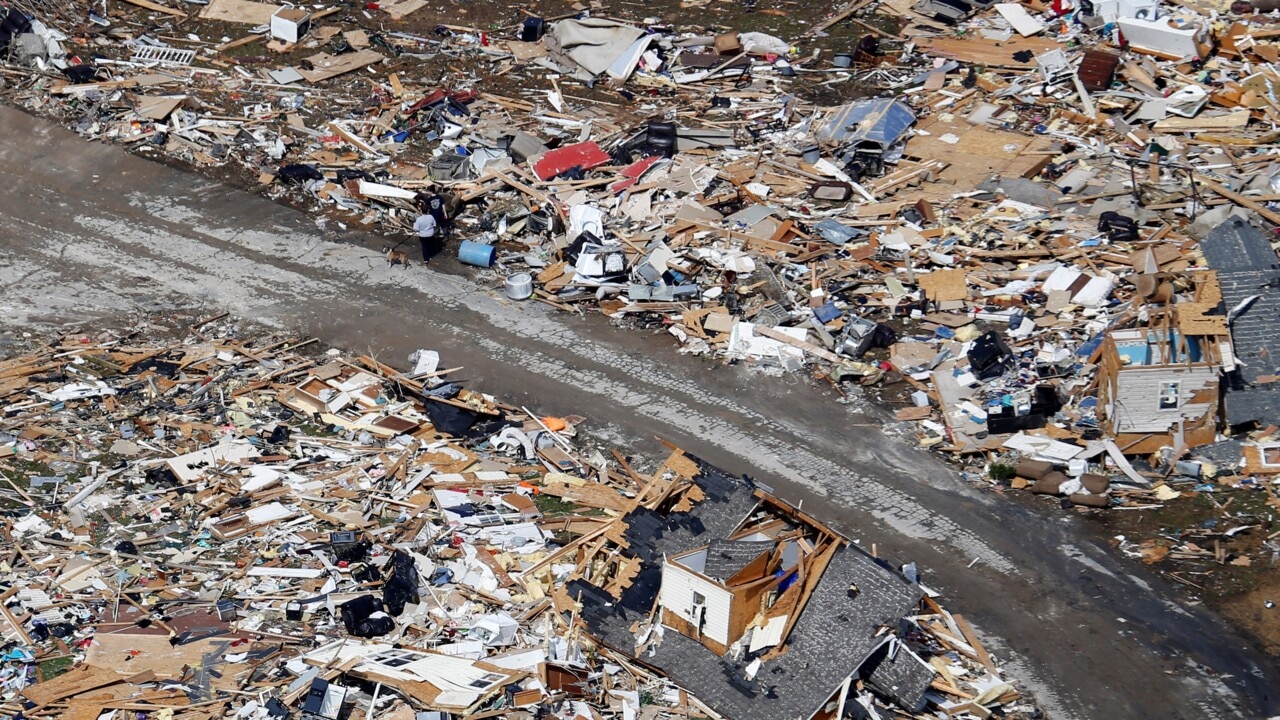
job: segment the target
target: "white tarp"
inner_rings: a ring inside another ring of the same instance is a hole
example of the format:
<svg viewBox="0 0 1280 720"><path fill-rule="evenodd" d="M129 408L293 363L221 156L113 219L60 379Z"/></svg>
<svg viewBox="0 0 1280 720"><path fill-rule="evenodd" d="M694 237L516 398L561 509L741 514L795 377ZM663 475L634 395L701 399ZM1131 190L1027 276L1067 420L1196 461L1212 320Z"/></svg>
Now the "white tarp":
<svg viewBox="0 0 1280 720"><path fill-rule="evenodd" d="M747 322L739 322L734 325L729 342L727 355L732 358L775 359L781 361L786 357L802 362L804 358L804 351L797 347L755 333L755 325ZM805 328L779 326L772 329L801 341L805 341L807 332Z"/></svg>
<svg viewBox="0 0 1280 720"><path fill-rule="evenodd" d="M68 384L52 392L35 391L35 395L48 402L63 402L72 400L110 395L116 395L115 390L102 381L94 380Z"/></svg>
<svg viewBox="0 0 1280 720"><path fill-rule="evenodd" d="M616 62L634 50L633 46L645 33L641 29L610 20L592 18L563 20L553 24L544 39L550 54L558 59L574 63L593 76L605 73ZM634 53L637 60L641 53Z"/></svg>
<svg viewBox="0 0 1280 720"><path fill-rule="evenodd" d="M208 468L215 467L224 462L235 462L259 456L259 452L248 442L239 441L224 443L169 459L166 463L169 469L182 484L188 484L202 477Z"/></svg>
<svg viewBox="0 0 1280 720"><path fill-rule="evenodd" d="M1056 463L1064 463L1081 454L1085 449L1075 445L1055 440L1045 437L1029 435L1023 432L1019 432L1009 438L1002 444L1003 448L1017 451L1025 457Z"/></svg>
<svg viewBox="0 0 1280 720"><path fill-rule="evenodd" d="M1021 35L1027 37L1037 34L1043 31L1045 27L1041 21L1034 17L1021 5L1014 3L1001 3L994 6L1003 19Z"/></svg>

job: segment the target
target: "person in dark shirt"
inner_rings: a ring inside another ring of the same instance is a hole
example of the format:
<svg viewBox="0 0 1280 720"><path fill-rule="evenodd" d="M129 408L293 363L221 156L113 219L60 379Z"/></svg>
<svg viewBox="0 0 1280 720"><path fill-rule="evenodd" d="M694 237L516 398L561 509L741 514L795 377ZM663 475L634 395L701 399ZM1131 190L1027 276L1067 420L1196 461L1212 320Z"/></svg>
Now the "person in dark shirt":
<svg viewBox="0 0 1280 720"><path fill-rule="evenodd" d="M448 237L451 231L451 218L449 214L447 201L435 188L431 188L423 200L423 208L425 212L430 214L436 221L442 240Z"/></svg>

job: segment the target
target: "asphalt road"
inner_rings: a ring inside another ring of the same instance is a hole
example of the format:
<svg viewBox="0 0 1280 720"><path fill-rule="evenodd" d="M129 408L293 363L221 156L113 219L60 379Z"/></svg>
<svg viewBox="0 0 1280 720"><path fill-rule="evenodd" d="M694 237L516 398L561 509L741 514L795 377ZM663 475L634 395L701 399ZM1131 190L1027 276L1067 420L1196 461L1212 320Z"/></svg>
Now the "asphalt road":
<svg viewBox="0 0 1280 720"><path fill-rule="evenodd" d="M268 325L310 333L333 345L373 354L402 367L413 348L434 348L474 386L545 412L588 416L591 433L657 455L659 435L731 471L750 474L884 556L920 564L927 583L976 625L995 655L1056 718L1260 718L1277 712L1280 669L1202 607L1178 604L1180 592L1113 550L1088 522L1048 504L973 488L933 457L878 431L879 416L861 406L836 404L829 393L798 378L766 378L751 371L678 355L670 338L614 329L600 318L557 313L539 304L510 302L452 269L387 268L380 238L320 231L311 217L228 187L99 145L12 109L0 108L0 324L11 330L73 325L89 328L130 311L161 312L178 307L230 312Z"/></svg>

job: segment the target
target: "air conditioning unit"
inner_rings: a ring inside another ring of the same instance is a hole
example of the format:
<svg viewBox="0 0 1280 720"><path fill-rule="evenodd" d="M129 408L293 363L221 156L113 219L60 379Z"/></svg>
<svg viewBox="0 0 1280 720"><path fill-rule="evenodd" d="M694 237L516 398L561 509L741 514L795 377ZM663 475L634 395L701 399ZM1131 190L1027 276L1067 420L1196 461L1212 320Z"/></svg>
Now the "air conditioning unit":
<svg viewBox="0 0 1280 720"><path fill-rule="evenodd" d="M271 16L270 29L272 38L288 43L296 43L309 32L312 17L307 11L291 7L282 7Z"/></svg>

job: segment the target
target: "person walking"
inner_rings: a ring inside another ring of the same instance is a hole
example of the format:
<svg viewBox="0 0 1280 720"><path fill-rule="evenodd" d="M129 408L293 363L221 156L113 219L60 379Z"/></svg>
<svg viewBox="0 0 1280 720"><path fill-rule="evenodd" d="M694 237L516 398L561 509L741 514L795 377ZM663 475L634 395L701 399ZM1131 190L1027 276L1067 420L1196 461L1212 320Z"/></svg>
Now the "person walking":
<svg viewBox="0 0 1280 720"><path fill-rule="evenodd" d="M424 264L428 263L431 258L443 250L438 224L434 216L428 212L424 212L417 217L414 223L413 228L419 239Z"/></svg>
<svg viewBox="0 0 1280 720"><path fill-rule="evenodd" d="M449 214L446 199L433 187L430 193L424 198L423 205L425 211L434 217L442 239L447 239L451 229L451 219Z"/></svg>

